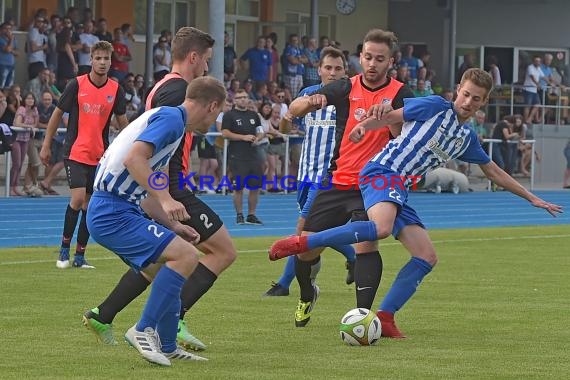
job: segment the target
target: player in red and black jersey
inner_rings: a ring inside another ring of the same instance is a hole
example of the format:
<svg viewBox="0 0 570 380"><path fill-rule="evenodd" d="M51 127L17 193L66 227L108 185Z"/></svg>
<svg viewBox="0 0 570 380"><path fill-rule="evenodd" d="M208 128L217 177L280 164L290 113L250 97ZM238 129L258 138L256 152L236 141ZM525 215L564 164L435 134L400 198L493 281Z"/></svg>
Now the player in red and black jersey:
<svg viewBox="0 0 570 380"><path fill-rule="evenodd" d="M48 123L46 134L40 154L42 161L46 164L50 162L52 137L56 134L63 115L67 111L69 118L64 147L64 163L71 194L71 199L66 211L60 254L56 264L57 268L68 268L70 245L81 209L82 213L77 236L77 246L73 262L73 267L86 268L94 268L85 261L85 250L89 237L86 221L87 206L92 193L95 173L97 165L109 143L109 127L112 115L114 114L121 129L129 123L126 117L126 103L124 91L118 83L108 78L112 50L112 45L105 41L100 41L91 48L92 67L90 73L80 76L69 81Z"/></svg>
<svg viewBox="0 0 570 380"><path fill-rule="evenodd" d="M200 240L196 247L204 253L196 269L186 282L181 293L182 308L180 315L178 338L179 344L195 350L204 350L207 346L189 333L183 318L186 312L205 294L224 270L232 264L236 257L237 253L228 231L217 214L196 196L192 190L179 181L179 173L187 174L189 170L190 150L192 135L186 134L169 163L168 173L170 180L169 191L174 199L184 204L191 218L184 222L198 233ZM183 27L176 34L172 42L173 67L171 73L166 75L148 94L146 102L147 108L162 106L176 106L184 102L187 84L195 78L203 75L208 69L208 61L211 57L214 41L210 35L195 28ZM147 278L131 269L125 274L106 300L97 307L87 312L84 317L84 323L93 330L104 343L114 344L115 340L112 335L111 324L116 314L142 293L150 283Z"/></svg>
<svg viewBox="0 0 570 380"><path fill-rule="evenodd" d="M360 61L364 72L351 78L340 79L324 86L311 96L296 99L290 106L289 113L296 117L302 116L313 110L322 108L328 105L334 105L336 109L336 141L341 141L336 146L329 170L330 178L326 180L316 197L305 223L303 235L310 234L358 220L368 220L358 184L360 171L378 150L385 146L391 137L389 126L367 133L366 145L352 143L349 139L350 133L357 123L365 118L369 108L375 104L390 103L394 109L403 107L403 99L414 95L407 86L387 76L388 69L393 65L393 56L397 48L397 39L393 33L377 29L368 32L364 39ZM355 277L357 307L371 309L382 274L382 261L376 242L363 242L355 245L356 256ZM318 248L298 256L296 264L296 274L300 287L301 296L295 314L295 322L298 327L304 327L308 322L319 291L312 281L320 266L320 255L324 248ZM388 325L394 322L382 317L383 334L399 335L399 331L390 329ZM272 250L269 255L273 260L281 257Z"/></svg>

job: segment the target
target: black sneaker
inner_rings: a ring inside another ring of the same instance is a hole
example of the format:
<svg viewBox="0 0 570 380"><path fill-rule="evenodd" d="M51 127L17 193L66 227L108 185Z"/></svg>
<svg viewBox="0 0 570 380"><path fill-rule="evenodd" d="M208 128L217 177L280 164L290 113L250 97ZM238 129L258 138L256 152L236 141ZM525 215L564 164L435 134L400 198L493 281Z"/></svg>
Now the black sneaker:
<svg viewBox="0 0 570 380"><path fill-rule="evenodd" d="M246 224L259 225L263 225L263 223L253 214L249 214L246 219L245 222Z"/></svg>
<svg viewBox="0 0 570 380"><path fill-rule="evenodd" d="M348 260L346 263L347 274L346 279L346 284L349 285L353 283L354 283L354 275L355 261L349 262Z"/></svg>
<svg viewBox="0 0 570 380"><path fill-rule="evenodd" d="M289 294L289 289L284 287L278 283L272 282L271 288L266 292L262 295L265 296L288 296Z"/></svg>
<svg viewBox="0 0 570 380"><path fill-rule="evenodd" d="M238 213L236 219L236 224L241 225L245 224L244 217L242 213Z"/></svg>

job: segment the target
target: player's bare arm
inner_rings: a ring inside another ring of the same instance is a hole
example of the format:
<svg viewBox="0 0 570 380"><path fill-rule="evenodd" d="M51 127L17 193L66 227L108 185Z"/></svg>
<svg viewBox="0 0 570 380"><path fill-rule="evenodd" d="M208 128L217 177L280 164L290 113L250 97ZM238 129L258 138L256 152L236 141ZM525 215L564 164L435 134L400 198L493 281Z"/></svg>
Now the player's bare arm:
<svg viewBox="0 0 570 380"><path fill-rule="evenodd" d="M325 95L319 94L314 94L314 95L299 97L297 98L290 104L288 113L290 114L290 117L302 117L311 112L323 108L327 107L327 100Z"/></svg>
<svg viewBox="0 0 570 380"><path fill-rule="evenodd" d="M519 196L522 198L527 200L535 207L544 209L553 216L564 211L561 206L547 202L538 197L530 192L518 182L499 167L491 160L488 164L479 165L486 177L498 185Z"/></svg>
<svg viewBox="0 0 570 380"><path fill-rule="evenodd" d="M157 199L170 221L180 221L189 219L190 217L183 204L173 199L170 195L168 189L161 190L157 190L150 186L148 180L153 172L148 161L152 156L154 148L152 144L140 141L136 141L133 145L123 163L135 181L148 192L149 195Z"/></svg>
<svg viewBox="0 0 570 380"><path fill-rule="evenodd" d="M367 130L376 130L386 126L389 127L391 135L395 137L400 134L403 123L403 108L392 110L388 112L376 111L369 111L369 115L371 115L356 125L351 132L349 136L350 142L359 143L363 139ZM379 115L380 119L377 118Z"/></svg>

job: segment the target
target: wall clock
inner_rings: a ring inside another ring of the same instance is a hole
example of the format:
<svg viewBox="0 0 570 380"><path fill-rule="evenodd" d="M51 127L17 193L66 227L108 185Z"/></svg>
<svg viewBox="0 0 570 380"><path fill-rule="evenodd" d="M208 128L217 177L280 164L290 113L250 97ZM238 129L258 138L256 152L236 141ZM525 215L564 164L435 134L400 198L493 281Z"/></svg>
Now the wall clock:
<svg viewBox="0 0 570 380"><path fill-rule="evenodd" d="M356 0L336 0L336 7L338 12L344 15L348 15L352 13L353 13L356 7Z"/></svg>

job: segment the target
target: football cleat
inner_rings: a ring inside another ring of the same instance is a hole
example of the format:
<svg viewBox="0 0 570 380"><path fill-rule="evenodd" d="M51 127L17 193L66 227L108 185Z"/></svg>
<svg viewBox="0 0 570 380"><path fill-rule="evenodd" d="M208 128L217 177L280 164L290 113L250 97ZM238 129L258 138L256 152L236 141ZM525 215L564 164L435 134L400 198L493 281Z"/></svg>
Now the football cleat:
<svg viewBox="0 0 570 380"><path fill-rule="evenodd" d="M56 267L60 269L64 269L69 268L70 264L69 260L70 256L69 254L70 248L63 248L63 246L60 250L59 256L57 261L56 262Z"/></svg>
<svg viewBox="0 0 570 380"><path fill-rule="evenodd" d="M273 282L270 289L262 295L265 296L288 296L289 294L289 289L285 287L278 283Z"/></svg>
<svg viewBox="0 0 570 380"><path fill-rule="evenodd" d="M189 331L184 320L179 320L178 327L177 337L177 341L179 345L185 348L191 349L195 351L201 351L206 350L207 346L197 338L192 335Z"/></svg>
<svg viewBox="0 0 570 380"><path fill-rule="evenodd" d="M115 339L113 335L113 329L112 324L107 324L99 322L95 318L96 315L99 315L99 308L94 308L89 310L83 315L82 319L84 326L94 333L97 338L101 343L109 345L117 345L118 343Z"/></svg>
<svg viewBox="0 0 570 380"><path fill-rule="evenodd" d="M269 251L269 259L273 261L289 256L300 254L305 252L309 250L307 247L307 236L292 236L285 238L281 239L274 242Z"/></svg>
<svg viewBox="0 0 570 380"><path fill-rule="evenodd" d="M165 366L171 366L170 360L160 351L160 340L155 330L150 327L146 327L143 332L136 331L136 324L127 331L124 337L128 344L137 349L142 356L149 362Z"/></svg>
<svg viewBox="0 0 570 380"><path fill-rule="evenodd" d="M317 300L319 296L320 290L317 285L313 285L314 291L313 300L306 302L299 300L297 308L295 312L295 327L305 327L310 320L312 311Z"/></svg>
<svg viewBox="0 0 570 380"><path fill-rule="evenodd" d="M380 319L381 325L381 336L390 338L399 339L407 338L398 328L395 323L394 314L384 311L379 310L377 313L378 318Z"/></svg>
<svg viewBox="0 0 570 380"><path fill-rule="evenodd" d="M74 258L72 266L75 268L90 269L95 269L95 267L89 264L85 259L83 255L74 255Z"/></svg>
<svg viewBox="0 0 570 380"><path fill-rule="evenodd" d="M163 353L165 357L171 360L173 359L180 360L206 361L208 360L208 359L195 354L190 353L186 351L182 348L181 347L177 347L177 349L171 353Z"/></svg>

